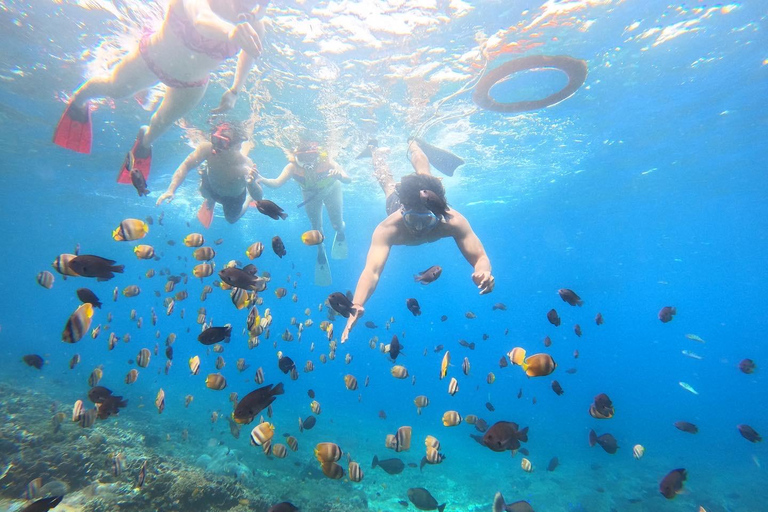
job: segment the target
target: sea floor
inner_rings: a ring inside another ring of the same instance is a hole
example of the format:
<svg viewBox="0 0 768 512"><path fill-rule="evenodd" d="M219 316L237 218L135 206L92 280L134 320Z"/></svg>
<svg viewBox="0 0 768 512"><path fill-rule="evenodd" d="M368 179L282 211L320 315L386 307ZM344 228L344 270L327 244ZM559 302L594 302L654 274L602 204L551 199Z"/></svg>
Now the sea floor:
<svg viewBox="0 0 768 512"><path fill-rule="evenodd" d="M441 467L407 467L400 475L389 475L360 462L366 475L361 483L329 480L322 475L310 449L315 445L308 443L284 460L268 460L242 438L231 445L221 435L192 432L184 442L178 430L162 434L153 432L152 425L119 416L85 429L67 419L57 430L51 420L55 411L68 412L71 408L47 394L0 383L0 476L0 510L22 510L27 483L40 476L47 488L66 489L65 499L55 512L210 511L266 511L272 504L289 500L303 511L333 512L417 510L406 501L408 487L427 487L449 511L490 511L494 492L502 491L508 502L526 498L537 512L557 511L580 512L637 512L696 511L700 505L708 512L760 512L768 509L763 507L767 483L764 471L753 466L750 479L737 481L714 466L710 472L696 474L682 495L670 501L663 499L643 474L607 458L604 463L564 463L553 473L537 467L532 474L519 470L520 455L509 461L509 454L490 459L495 462L466 465L466 460ZM112 461L117 452L125 454L126 469L115 477ZM138 489L137 477L143 461L147 462L146 482ZM420 456L412 453L403 457L406 462L416 463Z"/></svg>

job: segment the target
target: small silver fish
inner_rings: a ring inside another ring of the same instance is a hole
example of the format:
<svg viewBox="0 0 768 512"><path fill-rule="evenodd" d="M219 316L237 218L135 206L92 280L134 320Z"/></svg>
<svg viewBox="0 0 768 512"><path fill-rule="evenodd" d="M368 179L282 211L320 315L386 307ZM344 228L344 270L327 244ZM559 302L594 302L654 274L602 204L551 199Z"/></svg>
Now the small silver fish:
<svg viewBox="0 0 768 512"><path fill-rule="evenodd" d="M703 358L703 357L691 351L686 350L682 350L682 354L693 359L700 360L704 359Z"/></svg>
<svg viewBox="0 0 768 512"><path fill-rule="evenodd" d="M689 384L682 381L680 381L679 384L682 388L686 390L695 395L699 395L699 393Z"/></svg>
<svg viewBox="0 0 768 512"><path fill-rule="evenodd" d="M706 343L706 341L702 339L702 338L695 334L686 334L685 336L687 339L701 343Z"/></svg>

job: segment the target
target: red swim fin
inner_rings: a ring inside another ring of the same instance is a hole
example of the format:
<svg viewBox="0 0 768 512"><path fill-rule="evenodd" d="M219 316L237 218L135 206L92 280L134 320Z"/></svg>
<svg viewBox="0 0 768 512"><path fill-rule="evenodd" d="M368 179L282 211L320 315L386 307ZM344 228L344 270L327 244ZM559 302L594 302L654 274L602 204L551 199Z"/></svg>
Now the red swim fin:
<svg viewBox="0 0 768 512"><path fill-rule="evenodd" d="M209 228L212 222L216 202L211 204L208 200L204 200L202 204L197 213L197 217L200 222L206 229Z"/></svg>
<svg viewBox="0 0 768 512"><path fill-rule="evenodd" d="M91 152L92 138L92 128L90 106L87 102L84 109L74 107L70 102L64 112L55 130L53 140L54 144L76 152L88 154Z"/></svg>
<svg viewBox="0 0 768 512"><path fill-rule="evenodd" d="M142 142L146 127L142 127L139 132L133 147L127 155L117 179L117 182L123 184L132 184L130 173L132 168L138 169L144 177L146 182L149 178L152 156L151 148L144 148L140 146Z"/></svg>

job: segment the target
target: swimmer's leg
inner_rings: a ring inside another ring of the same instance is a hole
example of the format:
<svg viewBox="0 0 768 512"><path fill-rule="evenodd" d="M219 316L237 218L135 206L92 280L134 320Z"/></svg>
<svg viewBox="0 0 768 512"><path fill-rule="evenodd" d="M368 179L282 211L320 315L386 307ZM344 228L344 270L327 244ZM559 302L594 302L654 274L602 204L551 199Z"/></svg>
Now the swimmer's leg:
<svg viewBox="0 0 768 512"><path fill-rule="evenodd" d="M167 87L165 95L159 107L152 117L144 138L142 145L147 148L176 122L199 103L206 91L207 85L196 87L187 87L181 88L171 87Z"/></svg>
<svg viewBox="0 0 768 512"><path fill-rule="evenodd" d="M305 203L304 208L311 225L312 229L323 232L322 205L323 207L322 192L316 194L316 191L303 191ZM317 245L317 257L315 269L315 284L318 286L329 286L332 282L332 278L326 253L325 244L323 243Z"/></svg>
<svg viewBox="0 0 768 512"><path fill-rule="evenodd" d="M395 186L396 184L388 165L387 158L389 153L388 149L377 148L373 150L373 176L376 178L387 198L395 192Z"/></svg>
<svg viewBox="0 0 768 512"><path fill-rule="evenodd" d="M345 236L345 224L343 220L343 194L341 185L337 180L324 191L324 196L323 200L334 230L336 231L333 243L331 257L334 259L346 259L348 255L348 249Z"/></svg>
<svg viewBox="0 0 768 512"><path fill-rule="evenodd" d="M430 162L426 155L416 141L416 140L409 141L408 149L412 166L417 174L422 174L431 175L430 166Z"/></svg>
<svg viewBox="0 0 768 512"><path fill-rule="evenodd" d="M168 87L164 97L159 107L152 117L149 126L142 126L133 147L129 153L118 177L118 183L130 183L130 163L144 175L145 180L149 179L152 158L151 149L151 144L155 140L179 119L196 105L203 96L207 86L181 88Z"/></svg>
<svg viewBox="0 0 768 512"><path fill-rule="evenodd" d="M116 99L125 98L142 90L153 86L158 83L158 79L147 66L137 47L115 66L110 73L91 78L75 91L69 104L81 110L86 106L87 101L93 98L100 98L107 97Z"/></svg>
<svg viewBox="0 0 768 512"><path fill-rule="evenodd" d="M56 127L54 134L53 142L58 145L77 152L90 153L92 142L92 132L91 115L89 104L89 99L102 97L123 98L157 83L157 77L147 68L137 48L115 66L111 73L92 78L74 92L69 104Z"/></svg>

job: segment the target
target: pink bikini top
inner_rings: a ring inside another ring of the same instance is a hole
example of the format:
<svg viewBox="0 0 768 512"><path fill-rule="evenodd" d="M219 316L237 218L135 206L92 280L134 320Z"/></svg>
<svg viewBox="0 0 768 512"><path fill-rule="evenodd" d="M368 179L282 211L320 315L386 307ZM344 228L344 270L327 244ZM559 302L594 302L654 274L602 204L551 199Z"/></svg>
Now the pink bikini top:
<svg viewBox="0 0 768 512"><path fill-rule="evenodd" d="M187 16L182 3L177 3L170 6L167 16L167 20L172 30L182 41L185 47L192 51L204 54L214 59L224 60L236 55L240 49L239 46L228 41L221 41L209 38L199 33L192 22Z"/></svg>

